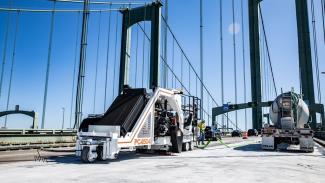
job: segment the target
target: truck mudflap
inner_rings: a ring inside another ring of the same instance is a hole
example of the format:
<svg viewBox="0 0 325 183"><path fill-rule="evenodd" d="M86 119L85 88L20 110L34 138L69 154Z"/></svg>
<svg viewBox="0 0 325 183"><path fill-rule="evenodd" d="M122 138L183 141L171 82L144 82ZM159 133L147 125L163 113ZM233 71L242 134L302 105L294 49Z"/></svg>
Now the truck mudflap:
<svg viewBox="0 0 325 183"><path fill-rule="evenodd" d="M262 136L262 149L269 150L274 150L275 148L275 138L272 136Z"/></svg>
<svg viewBox="0 0 325 183"><path fill-rule="evenodd" d="M299 140L300 150L308 152L313 152L314 150L314 142L312 137L310 136L306 136L308 137L300 137Z"/></svg>

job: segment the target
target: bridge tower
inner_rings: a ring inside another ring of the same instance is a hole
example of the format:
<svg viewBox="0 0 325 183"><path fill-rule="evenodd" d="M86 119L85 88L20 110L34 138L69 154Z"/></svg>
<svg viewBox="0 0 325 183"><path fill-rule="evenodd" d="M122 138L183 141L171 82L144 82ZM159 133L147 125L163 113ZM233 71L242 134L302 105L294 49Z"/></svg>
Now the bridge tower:
<svg viewBox="0 0 325 183"><path fill-rule="evenodd" d="M262 109L263 108L258 105L262 102L261 89L261 79L260 60L260 56L259 33L259 14L258 9L259 3L263 0L250 0L248 1L249 25L249 30L250 52L250 58L251 80L251 91L252 101L254 104L255 102L257 107L252 108L252 118L253 128L256 129L261 129L262 127Z"/></svg>
<svg viewBox="0 0 325 183"><path fill-rule="evenodd" d="M309 24L308 11L307 0L295 0L296 8L297 27L298 33L298 39L299 61L299 65L301 85L302 95L303 93L303 99L307 104L311 106L315 104L315 98L313 78L312 60L311 53L311 47L309 29ZM315 111L311 110L310 112L311 122L311 126L314 130L316 127L316 115Z"/></svg>
<svg viewBox="0 0 325 183"><path fill-rule="evenodd" d="M144 21L151 21L151 35L150 58L150 74L149 85L151 89L155 88L155 87L159 86L159 68L160 46L160 33L161 13L161 9L162 3L157 1L147 5L140 7L130 9L126 9L122 11L123 17L122 29L121 52L120 68L119 89L119 93L121 93L124 85L129 83L129 70L130 60L131 38L131 26L139 22Z"/></svg>

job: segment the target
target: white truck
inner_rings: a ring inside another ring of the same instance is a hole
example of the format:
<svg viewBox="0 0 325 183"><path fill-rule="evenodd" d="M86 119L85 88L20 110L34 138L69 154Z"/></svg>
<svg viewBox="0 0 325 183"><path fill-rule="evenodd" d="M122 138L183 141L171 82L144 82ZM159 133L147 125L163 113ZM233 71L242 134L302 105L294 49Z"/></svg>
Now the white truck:
<svg viewBox="0 0 325 183"><path fill-rule="evenodd" d="M284 148L288 150L299 150L307 152L314 152L313 132L308 124L309 116L309 110L307 104L303 101L299 95L293 92L286 92L288 93L283 93L276 98L270 107L269 115L274 125L266 125L262 130L262 149L274 150L280 148L280 149Z"/></svg>
<svg viewBox="0 0 325 183"><path fill-rule="evenodd" d="M124 90L114 101L105 114L91 116L83 120L79 129L76 145L76 155L80 157L83 162L89 163L98 160L115 159L121 150L128 151L138 151L155 150L172 151L178 153L185 151L192 150L196 139L193 134L194 129L197 125L198 120L198 113L200 101L197 97L183 95L179 90L169 90L161 88L156 88L153 93L148 94L144 88L136 89L132 89L126 86Z"/></svg>

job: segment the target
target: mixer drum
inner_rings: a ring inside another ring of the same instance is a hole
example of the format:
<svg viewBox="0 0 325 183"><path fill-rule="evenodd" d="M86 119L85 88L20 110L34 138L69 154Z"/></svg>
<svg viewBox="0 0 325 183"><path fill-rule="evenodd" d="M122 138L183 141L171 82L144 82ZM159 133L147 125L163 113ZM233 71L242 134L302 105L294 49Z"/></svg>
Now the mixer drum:
<svg viewBox="0 0 325 183"><path fill-rule="evenodd" d="M301 99L297 97L298 95L294 93L291 94L295 97L291 97L294 98L292 102L296 105L293 109L294 110L291 117L293 119L295 119L296 124L297 125L293 127L300 128L304 128L304 125L308 122L309 116L309 110L307 104ZM287 117L286 115L286 120L281 120L282 116L281 117L282 113L280 106L282 102L282 95L279 95L274 101L270 107L270 111L269 112L271 121L272 121L274 125L278 127L282 127L281 122L288 124L287 125L282 126L286 128L288 127L293 125L288 125L289 120L287 119L288 115Z"/></svg>

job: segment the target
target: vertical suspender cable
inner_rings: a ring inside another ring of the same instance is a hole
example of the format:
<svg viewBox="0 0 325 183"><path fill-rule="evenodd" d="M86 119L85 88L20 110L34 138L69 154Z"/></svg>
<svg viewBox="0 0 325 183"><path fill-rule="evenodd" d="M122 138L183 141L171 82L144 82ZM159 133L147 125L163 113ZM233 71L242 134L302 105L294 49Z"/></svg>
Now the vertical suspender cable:
<svg viewBox="0 0 325 183"><path fill-rule="evenodd" d="M246 99L247 94L246 87L246 66L245 49L245 42L244 25L244 19L243 4L243 0L241 2L241 17L242 27L241 31L242 37L242 53L243 69L243 73L244 95L244 103L248 102L247 101L247 97ZM244 110L245 114L245 131L247 131L247 109Z"/></svg>
<svg viewBox="0 0 325 183"><path fill-rule="evenodd" d="M237 66L236 49L236 41L235 18L235 5L234 0L232 0L232 19L233 23L232 27L233 35L233 50L234 66L234 80L235 82L234 81L235 87L235 102L237 105ZM237 109L235 112L235 113L236 131L238 128L238 118Z"/></svg>
<svg viewBox="0 0 325 183"><path fill-rule="evenodd" d="M167 63L167 40L168 42L167 38L168 34L167 30L168 31L167 27L168 21L168 0L165 0L165 13L164 11L165 17L165 19L166 23L165 21L164 34L164 48L163 52L164 56L164 59ZM163 64L163 87L165 87L166 89L168 81L167 68L166 64Z"/></svg>
<svg viewBox="0 0 325 183"><path fill-rule="evenodd" d="M114 69L113 76L113 85L112 100L114 100L115 94L115 84L116 74L116 70L117 54L117 40L118 42L117 38L118 34L117 36L118 30L118 12L116 12L115 29L115 41L114 56L114 60L113 71Z"/></svg>
<svg viewBox="0 0 325 183"><path fill-rule="evenodd" d="M198 80L196 76L196 93L195 95L197 98L198 94Z"/></svg>
<svg viewBox="0 0 325 183"><path fill-rule="evenodd" d="M148 62L147 67L147 73L150 73L150 51L152 50L148 49L147 54L147 58ZM150 78L148 76L147 84L148 82L148 88L150 88L151 87L149 82ZM148 44L148 48L150 48L151 44L149 39ZM167 62L164 63L167 64Z"/></svg>
<svg viewBox="0 0 325 183"><path fill-rule="evenodd" d="M261 39L259 39L259 43L260 47L259 49L261 50L261 59L260 57L261 62L260 66L261 78L261 91L262 99L263 101L264 93L264 78L265 74L264 76L263 64L264 66L263 62L265 57L264 53L265 53L264 49L264 45L263 43L264 39L263 38ZM262 36L261 29L261 25L259 25L259 37L261 38ZM262 108L262 117L264 114L264 108Z"/></svg>
<svg viewBox="0 0 325 183"><path fill-rule="evenodd" d="M325 42L325 0L321 0L322 14L322 20L323 32L324 44Z"/></svg>
<svg viewBox="0 0 325 183"><path fill-rule="evenodd" d="M223 59L224 59L223 56L223 18L222 1L224 0L220 0L219 9L220 7L219 11L220 15L219 14L220 22L220 52L221 72L221 92L222 106L224 103L224 76L223 72L224 68ZM222 128L223 128L225 123L224 122L224 115L222 115Z"/></svg>
<svg viewBox="0 0 325 183"><path fill-rule="evenodd" d="M188 78L189 88L189 92L191 92L191 71L190 66L189 64L188 71L189 69L188 75L189 73Z"/></svg>
<svg viewBox="0 0 325 183"><path fill-rule="evenodd" d="M49 75L51 62L52 46L53 38L54 20L55 16L55 12L56 11L53 11L51 15L50 31L49 38L49 43L48 52L47 63L46 74L45 85L44 94L43 103L42 120L41 128L44 129L46 113L47 97L48 89ZM55 10L56 3L54 0L53 9L53 10Z"/></svg>
<svg viewBox="0 0 325 183"><path fill-rule="evenodd" d="M97 83L98 69L99 53L100 40L101 28L101 17L102 15L100 11L99 15L98 28L97 45L96 56L95 73L94 88L93 105L93 112L95 115L96 103L96 99L97 87Z"/></svg>
<svg viewBox="0 0 325 183"><path fill-rule="evenodd" d="M315 64L316 62L315 67L317 80L318 98L318 102L320 103L322 102L320 86L320 78L319 73L320 75L319 68L319 61L318 54L317 37L316 24L315 13L314 4L314 0L311 0L311 6L312 18L313 34L314 50Z"/></svg>
<svg viewBox="0 0 325 183"><path fill-rule="evenodd" d="M85 72L86 56L87 50L86 52L87 46L88 24L89 14L89 6L90 0L85 0L84 2L83 13L82 30L81 37L80 56L80 60L78 74L77 90L76 95L76 106L75 113L76 111L75 118L75 123L74 127L78 129L82 118L82 108L83 102L84 82Z"/></svg>
<svg viewBox="0 0 325 183"><path fill-rule="evenodd" d="M183 84L182 86L183 80L183 54L181 54L181 87L183 90Z"/></svg>
<svg viewBox="0 0 325 183"><path fill-rule="evenodd" d="M107 44L106 60L105 75L105 82L104 86L105 84L104 95L104 111L106 110L107 94L107 90L108 74L108 66L110 50L110 40L111 24L111 13L112 15L111 10L109 13L108 27ZM110 5L110 9L111 9L111 3Z"/></svg>
<svg viewBox="0 0 325 183"><path fill-rule="evenodd" d="M204 80L203 75L203 0L200 0L200 70L201 86L201 104L200 104L203 109L203 84ZM201 110L201 116L203 116L203 110Z"/></svg>
<svg viewBox="0 0 325 183"><path fill-rule="evenodd" d="M137 23L136 36L136 51L135 66L135 76L134 83L134 87L137 87L137 78L138 72L137 74L138 66L138 50L139 34L139 26Z"/></svg>
<svg viewBox="0 0 325 183"><path fill-rule="evenodd" d="M77 62L77 58L78 42L81 41L77 38L79 38L79 33L80 17L80 12L78 13L76 32L76 33L75 52L74 50L75 54L74 61L73 72L72 89L71 95L71 99L70 114L70 127L69 125L70 129L72 124L73 106L75 85L76 70Z"/></svg>
<svg viewBox="0 0 325 183"><path fill-rule="evenodd" d="M173 40L172 49L172 70L174 73L174 69L175 55L175 40ZM175 90L176 84L176 80L174 75L173 74L172 81L172 86Z"/></svg>
<svg viewBox="0 0 325 183"><path fill-rule="evenodd" d="M16 52L16 44L19 28L19 19L20 13L18 10L16 17L16 24L14 38L13 49L12 56L11 67L9 83L8 94L7 99L6 110L8 111L10 100L11 90L13 77L14 67ZM5 122L4 126L6 129L7 125L7 115L5 118Z"/></svg>
<svg viewBox="0 0 325 183"><path fill-rule="evenodd" d="M3 80L5 64L6 62L6 58L8 42L9 29L10 25L10 19L11 13L8 13L6 23L6 28L4 40L4 44L3 53L2 64L0 78L0 96L1 98L2 90ZM11 8L12 1L10 0L9 4L9 8Z"/></svg>
<svg viewBox="0 0 325 183"><path fill-rule="evenodd" d="M145 40L146 26L145 22L146 18L146 13L147 7L146 9L147 5L145 5L144 15L143 22L144 26L143 24L143 33L144 31L143 38L143 43L142 58L143 56L142 60L143 58L142 63L142 87L144 87L144 75L145 71L144 73L145 58Z"/></svg>
<svg viewBox="0 0 325 183"><path fill-rule="evenodd" d="M210 125L210 109L209 111L210 107L210 98L211 97L207 96L207 105L208 111L207 109L208 115L208 125Z"/></svg>

